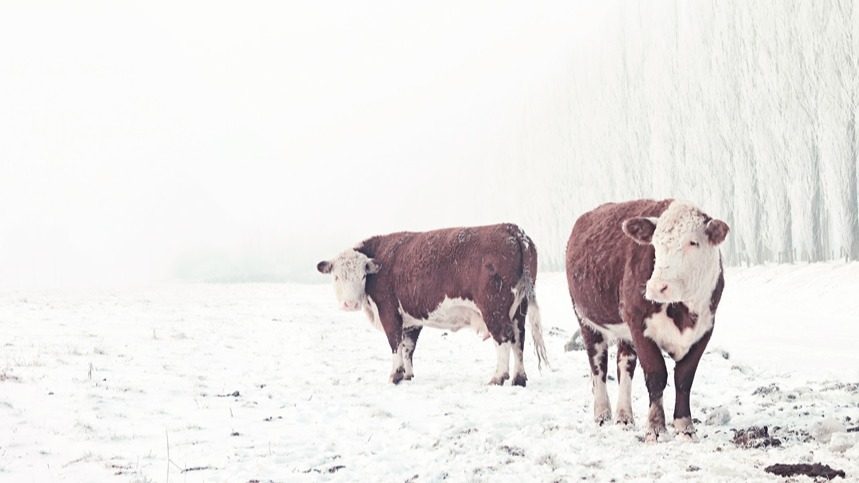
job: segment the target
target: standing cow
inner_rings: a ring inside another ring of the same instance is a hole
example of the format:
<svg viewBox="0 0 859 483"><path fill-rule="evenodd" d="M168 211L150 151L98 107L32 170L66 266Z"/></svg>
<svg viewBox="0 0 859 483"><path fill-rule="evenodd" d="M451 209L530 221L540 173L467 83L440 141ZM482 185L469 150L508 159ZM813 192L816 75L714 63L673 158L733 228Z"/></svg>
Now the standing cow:
<svg viewBox="0 0 859 483"><path fill-rule="evenodd" d="M695 433L690 410L690 391L698 363L712 334L715 313L724 287L724 281L719 247L730 230L725 222L711 218L692 204L668 199L663 201L644 200L605 204L583 215L576 221L567 245L566 266L569 289L589 359L593 385L595 421L600 424L612 419L606 384L608 339L617 339L617 374L619 385L616 419L617 424L632 424L631 384L637 357L641 363L650 400L645 441L665 440L665 417L662 400L667 381L667 372L662 350L675 361L674 379L676 394L674 413L674 429L676 434L693 439Z"/></svg>
<svg viewBox="0 0 859 483"><path fill-rule="evenodd" d="M334 289L341 309L351 311L364 310L371 323L385 332L393 355L393 366L389 381L395 384L413 377L412 356L423 325L454 331L470 326L486 339L492 337L497 347L497 367L489 384L502 385L509 377L509 357L511 348L514 356L513 385L525 386L527 380L523 363L525 324L526 313L530 324L539 364L546 361L534 285L537 271L537 254L533 241L518 227L509 223L489 226L445 229L420 233L404 232L372 237L345 251L332 260L320 262L316 267L321 273L334 275Z"/></svg>

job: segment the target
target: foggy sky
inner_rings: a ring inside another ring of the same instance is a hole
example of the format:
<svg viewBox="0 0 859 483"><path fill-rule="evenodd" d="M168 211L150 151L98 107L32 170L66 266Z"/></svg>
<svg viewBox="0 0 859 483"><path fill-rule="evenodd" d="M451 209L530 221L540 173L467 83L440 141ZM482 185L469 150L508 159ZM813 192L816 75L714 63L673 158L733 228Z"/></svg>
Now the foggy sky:
<svg viewBox="0 0 859 483"><path fill-rule="evenodd" d="M107 2L22 2L0 8L0 286L38 286L140 283L180 277L204 280L313 279L315 263L377 233L499 221L506 218L491 203L496 197L491 154L514 132L522 109L539 97L539 89L563 66L572 43L598 29L602 12L578 3L454 2L253 2L146 2L134 4Z"/></svg>

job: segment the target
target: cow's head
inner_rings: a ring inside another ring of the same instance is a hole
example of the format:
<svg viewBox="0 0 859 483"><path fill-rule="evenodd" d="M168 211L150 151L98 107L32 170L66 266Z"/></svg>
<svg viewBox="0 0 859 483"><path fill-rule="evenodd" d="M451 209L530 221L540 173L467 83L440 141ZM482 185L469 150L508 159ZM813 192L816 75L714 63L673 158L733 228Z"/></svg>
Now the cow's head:
<svg viewBox="0 0 859 483"><path fill-rule="evenodd" d="M624 233L640 244L653 244L655 253L654 269L645 287L644 298L659 303L709 300L718 279L721 268L719 247L730 229L724 221L710 218L691 203L674 201L659 218L640 217L624 220L622 227Z"/></svg>
<svg viewBox="0 0 859 483"><path fill-rule="evenodd" d="M333 274L335 292L340 308L347 311L355 311L361 308L366 297L365 284L367 275L377 273L381 267L365 255L353 249L348 249L332 260L319 262L317 266L318 271L324 274Z"/></svg>

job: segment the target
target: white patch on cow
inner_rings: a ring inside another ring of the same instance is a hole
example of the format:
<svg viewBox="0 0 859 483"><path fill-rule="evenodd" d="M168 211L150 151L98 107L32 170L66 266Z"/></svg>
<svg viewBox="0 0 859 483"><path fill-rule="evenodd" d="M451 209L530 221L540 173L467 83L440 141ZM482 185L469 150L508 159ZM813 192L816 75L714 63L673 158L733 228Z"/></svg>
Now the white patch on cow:
<svg viewBox="0 0 859 483"><path fill-rule="evenodd" d="M411 379L414 375L412 360L410 355L414 353L415 345L415 341L407 338L403 338L398 349L403 360L404 376L407 379Z"/></svg>
<svg viewBox="0 0 859 483"><path fill-rule="evenodd" d="M507 342L499 344L496 343L497 363L495 372L490 382L492 384L500 385L509 378L509 358L511 350L511 343Z"/></svg>
<svg viewBox="0 0 859 483"><path fill-rule="evenodd" d="M513 295L513 302L508 312L510 320L513 321L516 314L517 310L519 310L522 302L527 296L527 288L523 285L524 279L519 281L515 286L511 288L511 292Z"/></svg>
<svg viewBox="0 0 859 483"><path fill-rule="evenodd" d="M589 327L600 333L605 337L612 340L619 339L631 342L632 340L631 332L628 325L626 323L614 324L604 326L598 325L586 318L580 319Z"/></svg>
<svg viewBox="0 0 859 483"><path fill-rule="evenodd" d="M611 408L608 396L606 382L600 378L594 376L593 379L594 409L594 419L596 423L601 424L611 420Z"/></svg>
<svg viewBox="0 0 859 483"><path fill-rule="evenodd" d="M364 306L365 313L370 321L373 327L380 331L384 331L383 327L380 320L378 308L376 304L369 295L367 296L365 301Z"/></svg>
<svg viewBox="0 0 859 483"><path fill-rule="evenodd" d="M404 327L419 326L426 326L455 332L466 327L473 327L479 335L486 337L490 335L481 312L473 301L460 298L446 298L424 319L417 318L404 310L401 303L399 303L399 310L402 317Z"/></svg>
<svg viewBox="0 0 859 483"><path fill-rule="evenodd" d="M607 391L606 376L602 371L600 364L601 359L606 356L608 348L608 343L604 341L596 346L596 350L592 360L593 366L597 368L597 373L591 372L592 386L592 390L594 397L594 419L596 423L601 424L611 420L611 406Z"/></svg>
<svg viewBox="0 0 859 483"><path fill-rule="evenodd" d="M645 319L645 329L643 334L652 340L663 350L669 353L675 361L681 360L688 352L692 345L699 341L703 335L713 328L713 316L708 307L699 312L697 320L694 326L686 329L681 332L672 318L667 315L667 305L663 305L660 311ZM693 307L688 308L694 312Z"/></svg>
<svg viewBox="0 0 859 483"><path fill-rule="evenodd" d="M620 356L618 361L619 373L619 385L616 420L620 424L629 424L633 423L633 417L631 396L632 386L632 378L627 368L631 362L633 365L636 361L636 357L626 354Z"/></svg>
<svg viewBox="0 0 859 483"><path fill-rule="evenodd" d="M404 364L401 350L398 350L392 354L392 369L391 374L393 379L393 375L401 369L404 369Z"/></svg>
<svg viewBox="0 0 859 483"><path fill-rule="evenodd" d="M353 249L347 249L330 262L332 267L331 271L335 293L339 305L342 310L352 311L359 310L363 307L366 298L365 287L368 265L373 263L369 257Z"/></svg>
<svg viewBox="0 0 859 483"><path fill-rule="evenodd" d="M688 202L674 201L658 219L651 241L655 254L655 263L653 272L645 287L645 298L658 303L684 302L689 301L696 303L703 300L709 301L721 271L719 248L711 244L705 231L706 227L704 215L696 206Z"/></svg>
<svg viewBox="0 0 859 483"><path fill-rule="evenodd" d="M513 359L514 361L513 366L513 371L514 377L516 376L525 377L525 372L523 358L523 352L519 345L518 340L512 344ZM519 331L517 330L513 333L518 334L514 337L518 338Z"/></svg>

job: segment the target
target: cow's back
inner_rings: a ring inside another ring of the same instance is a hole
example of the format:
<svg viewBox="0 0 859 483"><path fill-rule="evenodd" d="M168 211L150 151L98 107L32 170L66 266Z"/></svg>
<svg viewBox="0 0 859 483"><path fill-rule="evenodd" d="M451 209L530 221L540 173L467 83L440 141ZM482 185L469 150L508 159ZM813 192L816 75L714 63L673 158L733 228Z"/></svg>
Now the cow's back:
<svg viewBox="0 0 859 483"><path fill-rule="evenodd" d="M566 257L566 271L571 298L579 314L600 325L622 324L618 308L620 304L619 293L624 276L642 277L645 281L650 274L625 274L630 257L645 259L649 257L652 271L653 247L639 245L623 233L622 224L625 220L636 217L657 217L666 210L672 200L639 200L623 203L608 203L580 216L574 226L567 244Z"/></svg>

